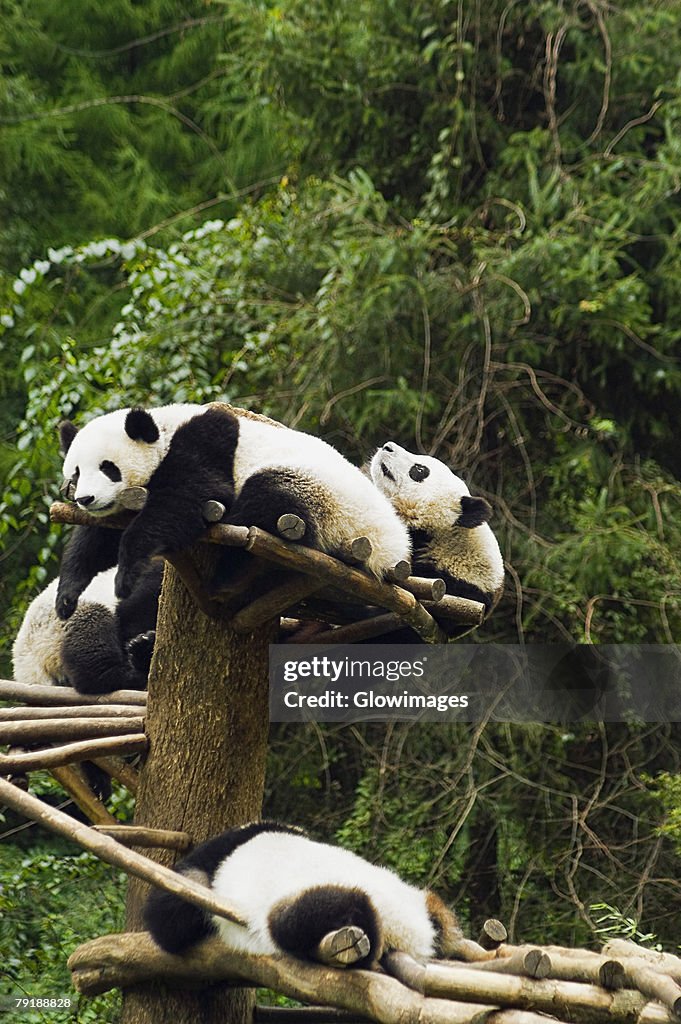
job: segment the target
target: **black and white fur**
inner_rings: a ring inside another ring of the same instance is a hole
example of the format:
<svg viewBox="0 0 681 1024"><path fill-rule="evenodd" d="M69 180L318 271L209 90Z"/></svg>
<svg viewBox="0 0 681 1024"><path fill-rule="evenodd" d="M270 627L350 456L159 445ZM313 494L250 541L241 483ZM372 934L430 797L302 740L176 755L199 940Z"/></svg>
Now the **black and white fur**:
<svg viewBox="0 0 681 1024"><path fill-rule="evenodd" d="M492 510L485 498L471 496L467 484L437 458L412 454L391 441L377 451L370 463L370 475L377 488L388 497L397 513L409 529L413 546L413 572L417 575L443 578L447 586L447 593L482 602L488 615L501 597L504 581L503 559L496 538L488 523Z"/></svg>
<svg viewBox="0 0 681 1024"><path fill-rule="evenodd" d="M176 866L177 871L211 888L245 922L243 926L211 914L166 891L153 890L145 907L145 923L157 944L169 953L181 953L206 936L217 933L230 951L266 955L285 953L304 960L318 960L318 946L323 937L344 928L358 929L368 940L358 950L355 967L374 966L388 950L401 950L419 958L453 954L468 959L485 958L482 948L464 939L455 916L434 893L408 885L389 869L374 865L348 850L314 841L298 828L268 820L231 829L203 844Z"/></svg>
<svg viewBox="0 0 681 1024"><path fill-rule="evenodd" d="M157 562L142 574L130 598L118 601L114 593L115 567L97 574L80 596L75 611L66 622L57 616L55 605L59 579L54 580L34 598L26 611L12 649L14 679L18 682L41 685L68 685L85 694L109 692L120 689L145 689L153 646L163 563Z"/></svg>
<svg viewBox="0 0 681 1024"><path fill-rule="evenodd" d="M357 468L321 439L293 430L262 417L219 404L206 406L176 404L148 411L138 408L121 410L95 418L79 431L69 422L61 426L62 449L66 452L64 474L72 500L94 516L107 516L119 510L121 491L134 485L148 488L147 504L123 533L118 551L106 528L78 527L75 541L62 565L57 604L58 615L65 618L72 613L79 595L95 573L119 561L115 593L122 598L131 592L140 568L154 554L175 552L193 543L206 529L201 510L208 499L220 501L228 509L222 521L237 525L255 525L276 534L276 522L283 513L298 514L307 527L301 543L337 555L355 536L368 536L373 549L365 568L378 578L411 553L408 532L388 501Z"/></svg>

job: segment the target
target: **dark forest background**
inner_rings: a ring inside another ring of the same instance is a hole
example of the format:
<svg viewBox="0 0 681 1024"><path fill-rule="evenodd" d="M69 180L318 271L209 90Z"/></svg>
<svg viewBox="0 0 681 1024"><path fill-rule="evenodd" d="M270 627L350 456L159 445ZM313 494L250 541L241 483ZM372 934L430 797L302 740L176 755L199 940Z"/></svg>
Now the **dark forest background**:
<svg viewBox="0 0 681 1024"><path fill-rule="evenodd" d="M0 388L2 672L9 678L11 643L28 600L56 573L64 533L47 521L61 478L55 424L131 404L226 399L323 436L357 462L389 438L444 459L490 502L508 569L505 599L474 642L670 644L681 635L681 449L679 445L681 294L681 11L673 1L531 0L527 3L465 0L153 0L84 4L77 0L0 0ZM473 930L486 916L501 916L516 940L591 944L612 930L675 948L681 943L679 725L627 724L287 727L274 728L266 812L302 823L441 891ZM0 847L0 991L67 989L63 961L76 943L118 925L123 888L118 874L6 815ZM109 1020L115 1009L82 1004L67 1020ZM37 775L36 789L58 800L56 785ZM116 793L112 806L125 818L130 801Z"/></svg>

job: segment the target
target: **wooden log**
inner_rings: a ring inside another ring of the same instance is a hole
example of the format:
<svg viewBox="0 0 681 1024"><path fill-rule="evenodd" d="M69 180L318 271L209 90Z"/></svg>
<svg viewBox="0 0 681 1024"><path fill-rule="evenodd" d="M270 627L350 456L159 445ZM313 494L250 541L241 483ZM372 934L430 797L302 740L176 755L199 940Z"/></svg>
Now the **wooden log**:
<svg viewBox="0 0 681 1024"><path fill-rule="evenodd" d="M68 963L76 989L86 995L96 995L116 987L136 986L152 979L164 980L171 985L200 985L203 990L219 981L269 988L302 1002L324 1003L383 1024L482 1024L495 1007L472 1006L468 1003L425 998L382 973L359 970L341 970L282 956L274 957L232 953L216 938L207 939L178 957L165 953L155 946L147 932L104 936L79 947L70 957ZM525 1024L540 1024L538 1016Z"/></svg>
<svg viewBox="0 0 681 1024"><path fill-rule="evenodd" d="M529 946L513 948L508 953L505 947L499 950L499 954L492 960L462 963L462 961L447 960L446 965L456 969L464 967L479 971L503 974L511 974L530 978L541 979L551 976L551 959L542 948ZM439 961L431 961L437 965Z"/></svg>
<svg viewBox="0 0 681 1024"><path fill-rule="evenodd" d="M370 939L358 925L348 925L327 933L320 941L314 951L313 959L318 962L329 966L341 968L350 966L368 955L371 951Z"/></svg>
<svg viewBox="0 0 681 1024"><path fill-rule="evenodd" d="M121 758L113 756L92 758L93 763L103 770L111 777L126 787L133 795L137 793L139 782L139 773L129 764Z"/></svg>
<svg viewBox="0 0 681 1024"><path fill-rule="evenodd" d="M357 569L345 565L317 550L278 543L261 529L250 527L247 549L269 558L277 564L296 569L355 592L358 598L396 612L428 643L446 642L446 636L433 618L418 602L413 595L396 586L378 582ZM219 525L211 528L209 532L217 541L225 527Z"/></svg>
<svg viewBox="0 0 681 1024"><path fill-rule="evenodd" d="M347 564L354 565L363 565L370 557L373 550L370 540L365 536L354 538L349 544L343 545L339 553L339 558Z"/></svg>
<svg viewBox="0 0 681 1024"><path fill-rule="evenodd" d="M209 618L218 621L226 621L228 614L223 604L207 592L202 578L198 572L194 561L188 551L180 551L167 556L167 560L176 571L190 595L194 604Z"/></svg>
<svg viewBox="0 0 681 1024"><path fill-rule="evenodd" d="M421 995L425 995L425 981L426 965L406 953L396 950L391 950L383 954L381 965L387 974L397 980L411 990L417 992Z"/></svg>
<svg viewBox="0 0 681 1024"><path fill-rule="evenodd" d="M625 987L626 979L624 968L620 961L605 958L598 971L597 983L608 989L617 989ZM578 976L575 980L581 980Z"/></svg>
<svg viewBox="0 0 681 1024"><path fill-rule="evenodd" d="M133 521L134 513L127 511L101 517L93 517L75 504L64 502L54 502L50 508L50 522L73 525L93 525L101 527L116 529L125 529Z"/></svg>
<svg viewBox="0 0 681 1024"><path fill-rule="evenodd" d="M410 576L401 582L401 586L413 594L420 600L427 600L438 603L446 596L446 585L444 580L440 578L431 578Z"/></svg>
<svg viewBox="0 0 681 1024"><path fill-rule="evenodd" d="M144 856L127 849L114 840L77 821L60 811L45 804L35 796L23 792L4 780L0 778L0 799L14 810L43 825L52 831L80 845L106 862L150 883L184 898L201 908L242 925L242 919L223 901L216 898L210 890L189 878L160 865Z"/></svg>
<svg viewBox="0 0 681 1024"><path fill-rule="evenodd" d="M117 821L109 812L102 801L94 794L84 777L80 766L66 765L53 767L51 771L52 775L72 798L76 804L91 822L98 824L113 824Z"/></svg>
<svg viewBox="0 0 681 1024"><path fill-rule="evenodd" d="M306 534L306 525L303 519L296 514L288 513L280 516L277 521L277 530L279 534L287 540L292 541L300 540Z"/></svg>
<svg viewBox="0 0 681 1024"><path fill-rule="evenodd" d="M298 601L319 589L319 582L309 576L298 576L292 580L289 580L248 604L234 615L231 620L230 625L237 633L242 634L251 632L266 622L276 617L283 611L289 608Z"/></svg>
<svg viewBox="0 0 681 1024"><path fill-rule="evenodd" d="M578 1024L590 1024L606 1020L635 1020L642 1012L648 1001L640 992L627 989L609 991L598 986L567 981L537 980L489 971L474 970L469 966L452 968L451 964L443 965L429 962L425 974L425 991L428 996L469 1000L473 1002L492 1003L500 1007L512 1007L557 1015L560 1019Z"/></svg>
<svg viewBox="0 0 681 1024"><path fill-rule="evenodd" d="M606 956L624 960L628 958L639 958L643 960L650 966L681 982L681 957L671 953L666 953L648 949L628 940L618 939L611 939L603 946L602 954Z"/></svg>
<svg viewBox="0 0 681 1024"><path fill-rule="evenodd" d="M309 642L317 644L340 643L349 644L371 639L404 627L404 623L400 617L394 613L388 613L330 629L324 629L309 640L302 640L295 636L288 636L285 642L292 644L303 642Z"/></svg>
<svg viewBox="0 0 681 1024"><path fill-rule="evenodd" d="M144 752L147 747L146 737L142 733L82 741L45 749L17 754L0 754L0 774L15 771L26 772L89 760L93 760L102 755L115 754L134 754Z"/></svg>
<svg viewBox="0 0 681 1024"><path fill-rule="evenodd" d="M254 1009L253 1024L359 1024L368 1021L368 1017L347 1011L332 1008L312 1006L304 1007L290 1007L268 1006L257 1004Z"/></svg>
<svg viewBox="0 0 681 1024"><path fill-rule="evenodd" d="M485 613L485 607L483 603L452 595L446 595L438 602L424 601L424 607L442 619L466 625L479 626L484 621Z"/></svg>
<svg viewBox="0 0 681 1024"><path fill-rule="evenodd" d="M25 704L53 706L123 704L145 706L147 701L146 692L134 690L113 691L107 694L91 695L82 694L72 688L60 686L25 684L9 680L0 680L0 700L5 701L15 700Z"/></svg>
<svg viewBox="0 0 681 1024"><path fill-rule="evenodd" d="M185 832L162 829L153 829L130 825L122 825L114 820L115 823L107 824L99 824L95 826L97 831L114 839L126 847L153 848L158 848L174 850L185 853L190 850L193 844L190 836Z"/></svg>
<svg viewBox="0 0 681 1024"><path fill-rule="evenodd" d="M401 583L409 578L411 571L411 566L408 560L400 560L392 567L386 575L387 581Z"/></svg>
<svg viewBox="0 0 681 1024"><path fill-rule="evenodd" d="M145 725L149 740L149 752L142 770L135 811L135 826L186 831L198 844L228 827L257 819L261 812L268 738L268 647L276 635L274 622L246 636L237 635L228 622L212 620L198 608L172 566L167 568L159 608L156 644L148 682L149 699ZM136 986L125 993L120 1024L195 1024L199 1019L204 1024L244 1024L251 1019L253 998L248 991L234 992L219 984L207 991L177 992L160 983ZM132 929L143 929L142 914L149 888L137 879L131 879L127 896L126 925ZM214 577L219 548L199 543L187 553L196 563L197 576L208 581ZM171 850L149 850L149 858L168 866L176 858ZM221 525L209 529L229 529Z"/></svg>
<svg viewBox="0 0 681 1024"><path fill-rule="evenodd" d="M71 719L67 718L16 721L0 723L0 744L9 744L18 742L26 746L32 746L47 741L57 741L64 742L80 739L95 739L103 737L127 735L143 731L145 721L141 716L120 718L98 718L92 717Z"/></svg>
<svg viewBox="0 0 681 1024"><path fill-rule="evenodd" d="M211 499L204 504L202 511L202 515L205 521L209 523L215 523L220 521L226 512L226 507L222 502Z"/></svg>
<svg viewBox="0 0 681 1024"><path fill-rule="evenodd" d="M35 722L47 719L66 719L70 720L88 718L102 719L107 718L136 718L144 715L144 705L100 704L91 704L80 706L76 705L0 708L0 723L9 722Z"/></svg>
<svg viewBox="0 0 681 1024"><path fill-rule="evenodd" d="M624 970L618 961L587 950L565 950L561 947L542 947L542 952L547 959L549 966L546 976L554 980L573 981L602 986L609 989L623 988ZM507 964L535 949L531 946L515 946L505 945L499 950L506 959L496 960L489 964L470 964L472 968L480 970L497 969L506 972Z"/></svg>
<svg viewBox="0 0 681 1024"><path fill-rule="evenodd" d="M506 940L508 936L506 928L501 921L494 919L487 919L483 924L478 942L483 948L489 950L496 949Z"/></svg>
<svg viewBox="0 0 681 1024"><path fill-rule="evenodd" d="M262 558L253 556L237 569L230 568L229 577L214 594L215 599L221 601L226 600L228 601L236 595L249 590L255 582L266 574L272 575L272 568L269 562Z"/></svg>
<svg viewBox="0 0 681 1024"><path fill-rule="evenodd" d="M125 489L120 493L118 498L120 506L129 511L138 511L145 507L148 497L148 491L146 487L140 486L133 486Z"/></svg>

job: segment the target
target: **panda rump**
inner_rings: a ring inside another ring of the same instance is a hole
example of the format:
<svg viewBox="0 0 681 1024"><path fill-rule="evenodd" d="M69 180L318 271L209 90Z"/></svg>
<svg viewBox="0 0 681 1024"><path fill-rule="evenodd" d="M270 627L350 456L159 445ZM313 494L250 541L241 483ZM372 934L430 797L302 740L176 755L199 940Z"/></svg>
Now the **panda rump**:
<svg viewBox="0 0 681 1024"><path fill-rule="evenodd" d="M244 926L210 914L171 893L154 889L145 907L145 923L157 944L167 952L180 953L207 935L217 934L230 951L266 955L287 954L305 960L314 960L319 942L329 933L351 924L359 927L369 939L369 951L354 964L359 967L376 965L385 951L396 949L425 958L454 949L462 937L456 918L435 895L407 884L390 870L371 864L350 851L314 841L293 826L266 821L229 830L201 845L175 867L177 871L210 887L245 922Z"/></svg>

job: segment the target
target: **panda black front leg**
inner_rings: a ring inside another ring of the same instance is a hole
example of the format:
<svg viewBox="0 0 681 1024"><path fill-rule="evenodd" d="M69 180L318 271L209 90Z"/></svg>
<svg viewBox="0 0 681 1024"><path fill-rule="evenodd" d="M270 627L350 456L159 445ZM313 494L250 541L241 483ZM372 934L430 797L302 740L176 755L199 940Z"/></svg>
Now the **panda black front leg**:
<svg viewBox="0 0 681 1024"><path fill-rule="evenodd" d="M165 457L158 466L148 482L148 498L144 508L124 532L121 543L115 588L117 597L127 597L133 590L139 576L141 564L146 564L154 554L168 554L186 549L205 532L204 507L209 500L222 503L226 509L231 508L234 497L232 470L238 435L237 418L217 409L210 409L177 428Z"/></svg>
<svg viewBox="0 0 681 1024"><path fill-rule="evenodd" d="M118 530L103 527L89 526L76 526L73 531L65 548L60 565L59 580L55 607L58 617L63 620L68 619L76 609L79 597L96 575L100 572L113 567L117 563L121 535Z"/></svg>

